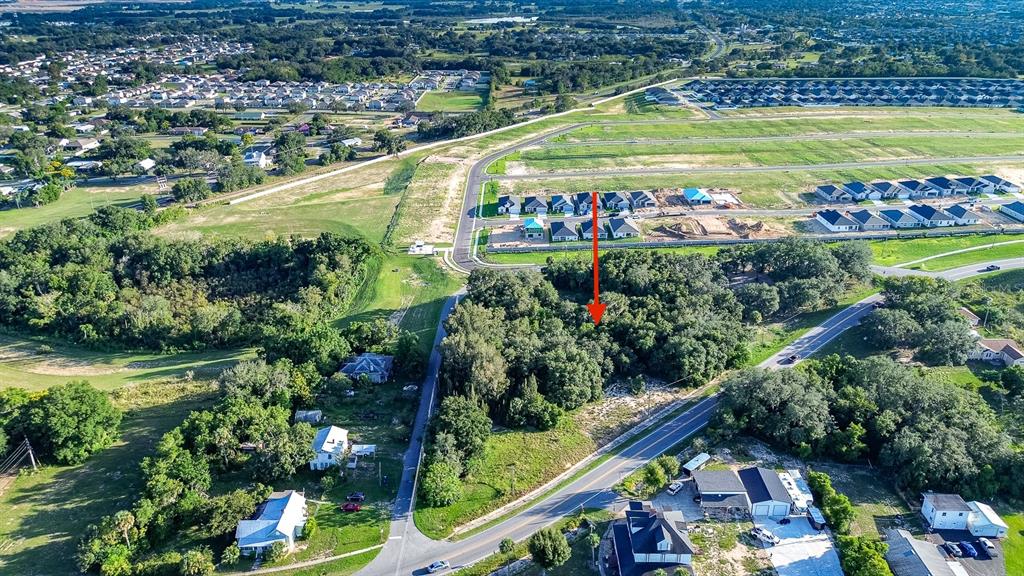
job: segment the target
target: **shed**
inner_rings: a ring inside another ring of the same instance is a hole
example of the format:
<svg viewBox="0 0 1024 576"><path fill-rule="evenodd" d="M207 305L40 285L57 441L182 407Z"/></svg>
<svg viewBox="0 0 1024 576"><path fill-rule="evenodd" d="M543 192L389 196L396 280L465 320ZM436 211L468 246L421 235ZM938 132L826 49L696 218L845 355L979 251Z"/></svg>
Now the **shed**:
<svg viewBox="0 0 1024 576"><path fill-rule="evenodd" d="M692 475L696 471L703 467L706 463L710 461L711 456L707 453L700 453L683 465L682 470L688 474Z"/></svg>

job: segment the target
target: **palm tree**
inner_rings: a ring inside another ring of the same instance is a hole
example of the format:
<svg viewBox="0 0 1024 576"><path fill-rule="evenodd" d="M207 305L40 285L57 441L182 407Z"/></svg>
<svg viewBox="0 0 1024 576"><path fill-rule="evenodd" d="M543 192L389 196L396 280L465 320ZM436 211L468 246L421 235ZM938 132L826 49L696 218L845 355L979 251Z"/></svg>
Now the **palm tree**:
<svg viewBox="0 0 1024 576"><path fill-rule="evenodd" d="M600 536L594 532L590 532L588 536L588 541L591 547L592 551L592 563L596 564L596 550L599 548L601 540Z"/></svg>

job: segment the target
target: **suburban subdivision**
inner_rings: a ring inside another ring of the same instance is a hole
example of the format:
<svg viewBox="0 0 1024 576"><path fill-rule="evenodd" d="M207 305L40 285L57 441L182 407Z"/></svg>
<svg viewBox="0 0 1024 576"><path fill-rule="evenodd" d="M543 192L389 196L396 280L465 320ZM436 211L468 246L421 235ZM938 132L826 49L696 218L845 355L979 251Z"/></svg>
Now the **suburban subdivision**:
<svg viewBox="0 0 1024 576"><path fill-rule="evenodd" d="M1024 6L1003 0L963 6L931 0L901 2L600 0L466 1L11 0L0 2L0 574L44 576L406 576L1014 576L1024 573L1024 122Z"/></svg>

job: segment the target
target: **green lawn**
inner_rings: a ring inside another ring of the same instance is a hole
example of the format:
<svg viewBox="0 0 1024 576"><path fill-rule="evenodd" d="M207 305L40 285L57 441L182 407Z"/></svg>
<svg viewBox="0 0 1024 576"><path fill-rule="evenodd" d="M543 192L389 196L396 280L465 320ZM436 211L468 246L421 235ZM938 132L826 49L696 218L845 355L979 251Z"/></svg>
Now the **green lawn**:
<svg viewBox="0 0 1024 576"><path fill-rule="evenodd" d="M64 195L54 203L38 207L25 207L18 209L0 210L0 237L7 236L18 230L68 218L85 216L91 213L97 208L107 205L128 205L137 202L143 194L154 190L137 186L79 186Z"/></svg>
<svg viewBox="0 0 1024 576"><path fill-rule="evenodd" d="M1024 512L1011 515L1003 515L1002 517L1009 527L1008 536L1003 542L1003 550L1006 564L1007 574L1024 574Z"/></svg>
<svg viewBox="0 0 1024 576"><path fill-rule="evenodd" d="M167 381L181 378L190 373L196 378L211 378L240 359L251 356L250 350L234 350L170 354L101 352L60 343L51 339L0 334L0 381L6 386L15 386L33 390L40 390L72 380L85 379L98 388L109 390L132 384Z"/></svg>
<svg viewBox="0 0 1024 576"><path fill-rule="evenodd" d="M538 171L554 171L572 169L587 169L686 163L702 166L720 166L801 165L908 158L961 157L1016 154L1024 150L1024 136L1019 133L993 136L945 136L941 138L926 134L894 137L854 137L834 140L750 141L633 144L551 145L521 152L521 161L527 168Z"/></svg>
<svg viewBox="0 0 1024 576"><path fill-rule="evenodd" d="M911 511L898 495L875 470L866 467L831 464L815 467L829 474L837 491L849 497L854 506L855 516L851 530L852 534L877 539L889 528L902 527L916 532L921 529L919 516Z"/></svg>
<svg viewBox="0 0 1024 576"><path fill-rule="evenodd" d="M424 94L416 105L416 110L431 112L474 112L483 108L485 91L477 90L478 91L466 92L461 91L449 92L429 91Z"/></svg>
<svg viewBox="0 0 1024 576"><path fill-rule="evenodd" d="M513 500L550 480L584 458L596 449L594 441L582 431L571 417L565 417L554 430L544 431L504 430L492 433L485 446L484 455L470 466L469 472L463 482L463 498L451 506L435 508L419 505L414 514L416 525L426 535L435 539L445 538L457 527ZM511 486L514 468L515 486Z"/></svg>
<svg viewBox="0 0 1024 576"><path fill-rule="evenodd" d="M1019 257L1024 253L1024 244L1017 243L956 254L930 260L911 266L911 268L932 271L946 270L989 261Z"/></svg>
<svg viewBox="0 0 1024 576"><path fill-rule="evenodd" d="M967 248L973 248L1006 241L1024 241L1024 235L1014 234L998 234L994 235L983 235L886 240L870 241L870 246L874 255L874 264L889 266L901 264L944 253ZM958 256L968 260L966 263L995 259L990 254L1000 251L1002 247L994 247L966 253ZM929 266L922 269L936 270L930 266L944 265L945 257L921 263L920 266ZM1024 244L1006 246L1011 250L1017 249L1018 254L1024 251ZM996 256L1001 259L1006 256Z"/></svg>
<svg viewBox="0 0 1024 576"><path fill-rule="evenodd" d="M204 383L143 384L123 389L113 396L115 403L126 410L119 442L78 466L44 466L38 473L19 477L0 497L0 571L6 574L44 574L50 576L71 576L80 574L72 561L79 537L88 525L103 516L133 503L142 487L139 463L144 456L150 455L157 440L161 435L180 424L189 412L206 407L212 400L212 387Z"/></svg>

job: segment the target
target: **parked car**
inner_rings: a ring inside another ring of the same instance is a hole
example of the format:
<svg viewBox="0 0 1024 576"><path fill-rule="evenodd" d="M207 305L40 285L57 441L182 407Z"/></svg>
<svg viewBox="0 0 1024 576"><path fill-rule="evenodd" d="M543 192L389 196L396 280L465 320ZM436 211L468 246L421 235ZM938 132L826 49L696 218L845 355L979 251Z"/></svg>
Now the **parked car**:
<svg viewBox="0 0 1024 576"><path fill-rule="evenodd" d="M445 560L439 560L431 564L427 567L427 571L432 574L445 569L448 569L450 566L449 562Z"/></svg>
<svg viewBox="0 0 1024 576"><path fill-rule="evenodd" d="M958 544L964 555L971 558L975 558L978 556L978 552L970 542L962 541Z"/></svg>
<svg viewBox="0 0 1024 576"><path fill-rule="evenodd" d="M344 512L357 512L361 510L361 505L357 503L353 502L348 502L341 507Z"/></svg>
<svg viewBox="0 0 1024 576"><path fill-rule="evenodd" d="M996 548L992 542L988 538L982 537L978 540L980 547L984 549L987 555L991 558L998 556L998 552Z"/></svg>
<svg viewBox="0 0 1024 576"><path fill-rule="evenodd" d="M346 500L350 502L363 502L366 498L364 492L354 492L346 495Z"/></svg>
<svg viewBox="0 0 1024 576"><path fill-rule="evenodd" d="M787 517L783 518L779 521L780 526L781 525L787 525L791 523L791 519Z"/></svg>
<svg viewBox="0 0 1024 576"><path fill-rule="evenodd" d="M959 547L954 544L949 542L945 542L941 547L951 556L956 557L961 557L963 554Z"/></svg>
<svg viewBox="0 0 1024 576"><path fill-rule="evenodd" d="M777 536L766 530L760 527L756 527L750 530L750 534L757 539L768 544L773 545L777 544L781 541Z"/></svg>
<svg viewBox="0 0 1024 576"><path fill-rule="evenodd" d="M682 482L674 481L668 486L667 493L670 495L675 495L681 490L683 486Z"/></svg>

